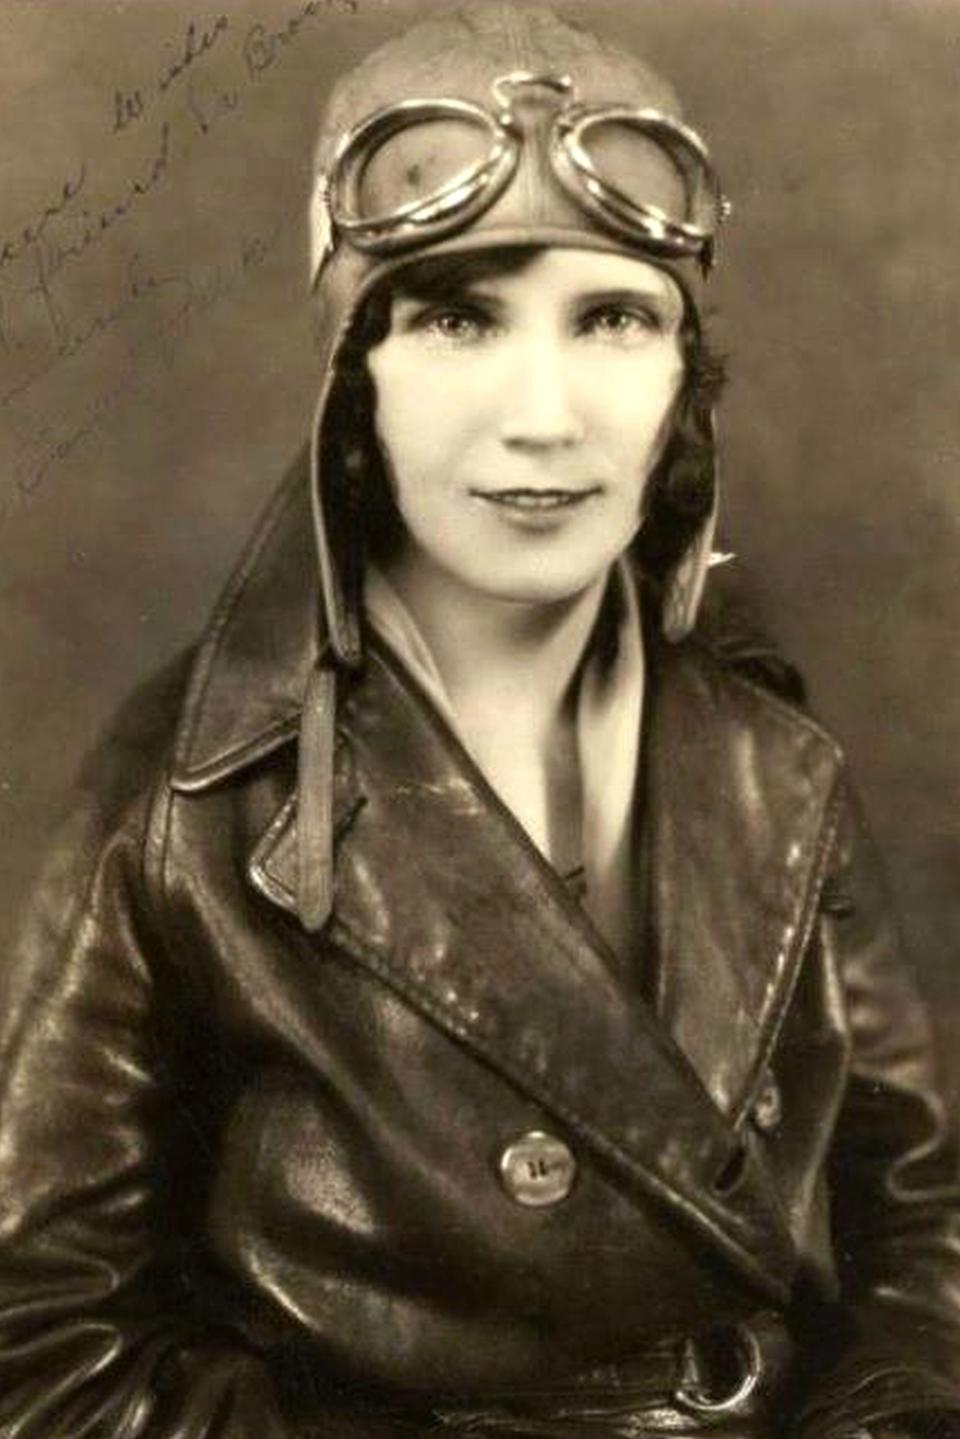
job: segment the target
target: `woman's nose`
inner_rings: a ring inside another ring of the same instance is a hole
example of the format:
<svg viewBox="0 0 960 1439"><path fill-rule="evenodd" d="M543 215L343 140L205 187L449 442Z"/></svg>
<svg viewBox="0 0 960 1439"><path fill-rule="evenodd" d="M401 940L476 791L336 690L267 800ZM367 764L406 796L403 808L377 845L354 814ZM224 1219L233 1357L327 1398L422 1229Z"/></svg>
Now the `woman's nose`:
<svg viewBox="0 0 960 1439"><path fill-rule="evenodd" d="M513 360L503 376L501 438L509 448L538 450L570 447L584 438L584 428L575 397L570 358L560 343L555 340L538 337L517 345Z"/></svg>

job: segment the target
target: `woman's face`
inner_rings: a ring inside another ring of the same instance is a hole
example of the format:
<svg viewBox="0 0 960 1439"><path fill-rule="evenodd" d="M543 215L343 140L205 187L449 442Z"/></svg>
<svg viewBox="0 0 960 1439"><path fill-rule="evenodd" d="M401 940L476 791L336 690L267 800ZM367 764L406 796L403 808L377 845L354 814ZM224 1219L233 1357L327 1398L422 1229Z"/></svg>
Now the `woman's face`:
<svg viewBox="0 0 960 1439"><path fill-rule="evenodd" d="M669 275L639 259L584 250L547 248L520 270L483 278L441 301L393 298L388 336L368 353L376 395L376 424L397 504L407 530L401 563L431 566L452 582L484 595L519 602L544 602L570 598L594 582L630 542L640 522L645 487L669 435L673 408L683 377L681 334L684 299Z"/></svg>

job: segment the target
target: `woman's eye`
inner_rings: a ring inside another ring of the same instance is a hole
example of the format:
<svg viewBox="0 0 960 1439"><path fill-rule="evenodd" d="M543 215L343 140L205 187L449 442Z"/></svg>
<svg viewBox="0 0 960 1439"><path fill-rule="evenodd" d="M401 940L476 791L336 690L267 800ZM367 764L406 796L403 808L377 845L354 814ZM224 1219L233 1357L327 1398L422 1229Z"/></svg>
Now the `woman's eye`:
<svg viewBox="0 0 960 1439"><path fill-rule="evenodd" d="M450 307L426 313L421 319L421 328L430 334L440 339L457 343L470 343L483 338L490 331L492 324L490 318L481 311L465 307Z"/></svg>
<svg viewBox="0 0 960 1439"><path fill-rule="evenodd" d="M581 328L584 333L615 340L640 340L661 332L663 327L659 317L651 310L620 305L604 305L588 312L581 322Z"/></svg>

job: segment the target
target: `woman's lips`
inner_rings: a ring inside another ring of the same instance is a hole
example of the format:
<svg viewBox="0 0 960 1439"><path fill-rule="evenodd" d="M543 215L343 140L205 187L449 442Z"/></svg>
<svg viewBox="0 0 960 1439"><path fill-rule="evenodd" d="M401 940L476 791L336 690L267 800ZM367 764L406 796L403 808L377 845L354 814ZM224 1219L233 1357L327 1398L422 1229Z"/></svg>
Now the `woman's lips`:
<svg viewBox="0 0 960 1439"><path fill-rule="evenodd" d="M593 486L585 489L541 488L525 488L519 487L490 490L470 490L474 497L503 509L522 514L545 514L577 507L600 493L600 486Z"/></svg>

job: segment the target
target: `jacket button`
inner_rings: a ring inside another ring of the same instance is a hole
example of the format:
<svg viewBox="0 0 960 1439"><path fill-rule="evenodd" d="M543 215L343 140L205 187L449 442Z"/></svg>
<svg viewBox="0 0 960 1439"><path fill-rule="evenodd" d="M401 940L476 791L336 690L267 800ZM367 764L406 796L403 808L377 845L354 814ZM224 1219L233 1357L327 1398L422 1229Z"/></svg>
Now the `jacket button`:
<svg viewBox="0 0 960 1439"><path fill-rule="evenodd" d="M772 1075L768 1075L757 1095L751 1111L753 1122L761 1131L771 1131L779 1124L782 1116L782 1104L780 1090Z"/></svg>
<svg viewBox="0 0 960 1439"><path fill-rule="evenodd" d="M553 1205L565 1199L571 1190L577 1172L577 1163L569 1146L562 1140L545 1132L535 1130L525 1134L505 1148L500 1158L499 1171L505 1190L519 1204L530 1207L539 1207Z"/></svg>

